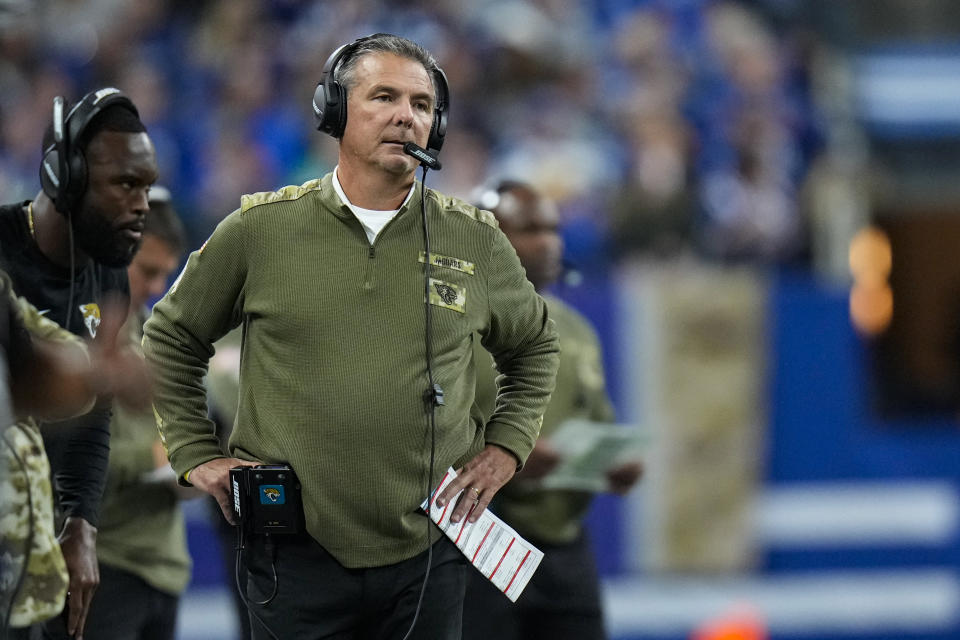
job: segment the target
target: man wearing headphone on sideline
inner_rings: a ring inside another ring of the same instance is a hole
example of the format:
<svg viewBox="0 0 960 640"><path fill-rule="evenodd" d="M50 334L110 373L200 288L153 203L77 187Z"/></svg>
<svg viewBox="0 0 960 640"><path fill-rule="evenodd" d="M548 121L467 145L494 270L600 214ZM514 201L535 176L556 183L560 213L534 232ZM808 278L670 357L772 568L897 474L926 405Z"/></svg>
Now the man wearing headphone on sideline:
<svg viewBox="0 0 960 640"><path fill-rule="evenodd" d="M289 463L301 482L306 534L253 535L247 547L249 578L245 587L255 638L325 638L449 640L459 638L467 565L459 551L418 508L452 465L460 474L438 498L455 520L475 519L531 452L553 385L558 360L556 331L513 250L489 213L425 187L414 175L421 161L433 166L444 139L449 101L446 79L433 57L414 41L378 33L338 48L328 59L313 102L320 129L339 139L338 167L324 177L274 192L243 196L239 209L223 220L203 247L192 254L180 279L154 309L145 327L144 352L158 380L154 409L173 467L182 478L217 497L226 518L232 519L228 469L236 465ZM232 459L222 456L207 414L202 379L215 341L238 324L243 326L239 408L229 443ZM472 348L476 332L502 371L497 409L485 425L473 408L474 388Z"/></svg>
<svg viewBox="0 0 960 640"><path fill-rule="evenodd" d="M71 108L59 97L54 100L52 124L44 137L40 175L42 190L33 201L0 207L0 266L10 277L17 294L26 298L44 316L84 339L115 343L119 324L111 323L110 336L99 330L105 307L115 305L122 321L128 304L129 293L125 268L139 245L146 212L148 187L157 179L156 153L132 102L114 87L89 93ZM101 397L91 412L67 423L43 425L43 447L36 446L39 435L34 424L24 426L23 431L36 437L19 440L24 450L17 452L32 469L31 459L46 454L53 472L59 516L63 523L55 544L46 544L52 537L54 523L47 518L32 518L30 569L13 605L10 623L19 628L65 613L50 625L47 632L81 637L87 609L99 579L95 549L97 519L109 452L110 397ZM50 508L39 504L30 510L33 515L48 513ZM70 583L63 584L64 562ZM67 607L63 609L63 591L67 592ZM32 568L41 567L44 574L35 574Z"/></svg>

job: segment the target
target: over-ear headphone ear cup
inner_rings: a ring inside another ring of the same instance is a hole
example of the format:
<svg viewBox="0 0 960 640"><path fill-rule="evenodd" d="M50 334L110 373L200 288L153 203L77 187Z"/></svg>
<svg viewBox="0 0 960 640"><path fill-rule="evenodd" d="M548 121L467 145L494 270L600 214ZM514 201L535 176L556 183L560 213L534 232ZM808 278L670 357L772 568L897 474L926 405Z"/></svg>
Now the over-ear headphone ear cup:
<svg viewBox="0 0 960 640"><path fill-rule="evenodd" d="M62 176L59 175L59 158L56 146L50 146L44 155L40 167L39 175L43 193L53 201L56 202L59 196L59 185L62 184Z"/></svg>
<svg viewBox="0 0 960 640"><path fill-rule="evenodd" d="M68 164L70 177L69 182L69 188L64 194L66 201L66 207L68 211L73 210L80 202L84 193L86 192L88 175L86 157L83 151L79 149L75 149L70 152L68 159Z"/></svg>
<svg viewBox="0 0 960 640"><path fill-rule="evenodd" d="M323 124L325 113L325 96L322 83L318 83L312 98L312 107L316 122L316 128L323 133Z"/></svg>
<svg viewBox="0 0 960 640"><path fill-rule="evenodd" d="M344 135L348 112L346 101L347 97L346 92L338 81L332 84L332 89L335 95L336 110L332 115L336 115L336 127L334 135L336 138L340 138Z"/></svg>
<svg viewBox="0 0 960 640"><path fill-rule="evenodd" d="M322 82L317 85L314 93L312 105L316 121L316 127L320 132L329 133L328 117L329 109L327 105L326 93L324 84Z"/></svg>
<svg viewBox="0 0 960 640"><path fill-rule="evenodd" d="M445 139L447 128L447 122L449 110L449 87L446 76L441 68L435 67L433 71L434 81L437 94L436 104L434 112L434 117L428 140L428 149L435 153L439 153L443 145Z"/></svg>
<svg viewBox="0 0 960 640"><path fill-rule="evenodd" d="M341 85L337 82L333 82L326 86L322 81L317 87L314 94L313 103L314 113L317 120L317 129L334 137L338 138L342 136L345 127L346 113L343 103L343 91Z"/></svg>
<svg viewBox="0 0 960 640"><path fill-rule="evenodd" d="M435 115L428 140L428 149L434 152L439 152L443 145L445 137L447 125L447 114L446 110L438 110Z"/></svg>
<svg viewBox="0 0 960 640"><path fill-rule="evenodd" d="M354 49L366 41L385 34L374 34L357 39L353 42L341 45L329 56L324 64L320 81L314 95L314 112L318 121L317 126L318 130L339 139L343 136L347 119L346 92L341 84L335 80L335 73L341 61L349 56Z"/></svg>

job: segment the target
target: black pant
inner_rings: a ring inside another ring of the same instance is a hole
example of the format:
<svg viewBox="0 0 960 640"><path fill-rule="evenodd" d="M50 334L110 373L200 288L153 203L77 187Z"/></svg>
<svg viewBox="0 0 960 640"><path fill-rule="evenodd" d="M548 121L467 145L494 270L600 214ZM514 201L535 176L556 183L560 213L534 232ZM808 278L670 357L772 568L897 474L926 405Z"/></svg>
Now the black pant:
<svg viewBox="0 0 960 640"><path fill-rule="evenodd" d="M602 640L606 638L601 607L598 575L594 558L585 537L581 537L569 545L552 545L531 541L544 552L544 558L516 603L512 603L495 587L477 571L471 571L466 592L463 616L463 640Z"/></svg>
<svg viewBox="0 0 960 640"><path fill-rule="evenodd" d="M247 595L250 601L251 625L255 640L374 640L402 640L414 619L427 563L427 552L396 564L366 569L347 569L340 564L308 534L292 536L274 536L274 549L270 549L265 536L255 536L248 547L247 562L249 571ZM462 609L467 565L461 553L446 537L433 544L432 564L426 590L412 637L418 640L460 640ZM254 603L270 598L276 587L276 593L268 604L260 605ZM275 558L276 582L271 564L271 557Z"/></svg>
<svg viewBox="0 0 960 640"><path fill-rule="evenodd" d="M133 574L102 564L100 568L100 584L94 595L85 624L83 635L84 640L173 640L175 636L179 598L156 589ZM63 640L70 637L66 631L66 612L45 624L43 636L45 640Z"/></svg>
<svg viewBox="0 0 960 640"><path fill-rule="evenodd" d="M233 611L240 634L236 640L251 640L250 622L247 608L235 586L236 556L236 551L238 528L227 521L224 517L218 502L211 497L204 499L207 503L212 525L217 537L219 550L225 573Z"/></svg>

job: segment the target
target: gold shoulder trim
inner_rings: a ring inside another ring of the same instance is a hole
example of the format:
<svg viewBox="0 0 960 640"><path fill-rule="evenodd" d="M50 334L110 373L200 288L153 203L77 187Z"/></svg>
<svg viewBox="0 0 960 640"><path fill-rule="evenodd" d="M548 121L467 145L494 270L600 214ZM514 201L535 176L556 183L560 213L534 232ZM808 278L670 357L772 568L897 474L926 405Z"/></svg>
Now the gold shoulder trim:
<svg viewBox="0 0 960 640"><path fill-rule="evenodd" d="M286 186L278 190L270 192L260 192L252 194L246 194L241 197L241 213L260 205L278 202L295 200L312 191L320 190L321 178L315 178L301 185L292 185Z"/></svg>
<svg viewBox="0 0 960 640"><path fill-rule="evenodd" d="M428 189L428 195L436 199L440 207L443 211L464 215L472 219L485 224L494 228L499 228L499 225L494 215L489 211L483 210L466 203L459 199L444 195L431 189Z"/></svg>

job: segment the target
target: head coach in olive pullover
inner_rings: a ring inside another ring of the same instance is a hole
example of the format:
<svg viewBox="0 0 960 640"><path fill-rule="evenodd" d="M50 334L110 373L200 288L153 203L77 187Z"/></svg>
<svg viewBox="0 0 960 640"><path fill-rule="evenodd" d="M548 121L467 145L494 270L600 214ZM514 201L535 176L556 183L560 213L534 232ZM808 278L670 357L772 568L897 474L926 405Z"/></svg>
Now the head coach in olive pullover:
<svg viewBox="0 0 960 640"><path fill-rule="evenodd" d="M544 303L527 279L515 252L490 213L427 188L414 176L420 162L405 151L405 142L427 147L429 164L442 146L449 102L446 79L431 54L408 39L379 33L342 46L328 58L313 102L320 129L339 139L338 167L322 178L274 192L243 196L239 209L223 220L152 313L145 327L144 352L157 378L155 408L159 428L173 467L186 481L214 495L230 518L228 468L249 462L288 463L300 478L307 536L275 536L272 544L254 536L248 548L248 590L251 606L255 638L402 638L411 631L418 640L459 638L466 565L458 550L428 523L419 506L450 465L460 473L439 499L455 503L453 519L476 518L525 460L537 438L558 365L558 340ZM243 325L239 409L228 447L233 458L222 457L207 411L202 382L215 341L237 325ZM475 334L494 357L500 374L496 410L485 423L474 405L473 342ZM431 379L442 391L442 405L430 401Z"/></svg>

